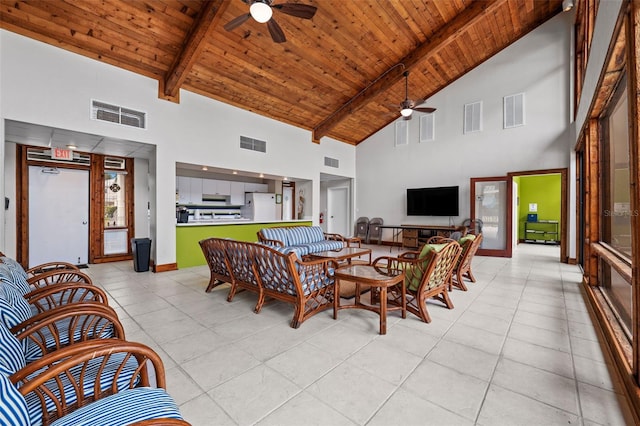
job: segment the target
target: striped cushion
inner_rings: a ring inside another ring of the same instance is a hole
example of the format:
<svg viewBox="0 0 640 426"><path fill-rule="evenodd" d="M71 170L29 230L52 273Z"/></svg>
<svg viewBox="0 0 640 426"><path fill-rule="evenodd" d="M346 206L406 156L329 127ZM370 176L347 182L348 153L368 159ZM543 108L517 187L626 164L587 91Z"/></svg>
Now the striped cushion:
<svg viewBox="0 0 640 426"><path fill-rule="evenodd" d="M0 298L4 297L5 301L10 305L14 312L21 322L28 320L32 316L31 308L29 304L23 296L17 289L11 286L4 285L0 287Z"/></svg>
<svg viewBox="0 0 640 426"><path fill-rule="evenodd" d="M31 291L30 285L28 284L25 276L21 272L6 264L0 262L0 282L4 285L9 285L17 289L21 295L25 295Z"/></svg>
<svg viewBox="0 0 640 426"><path fill-rule="evenodd" d="M289 242L287 228L263 228L261 231L262 235L267 239L281 241L285 246L290 244Z"/></svg>
<svg viewBox="0 0 640 426"><path fill-rule="evenodd" d="M0 323L0 360L3 361L0 365L0 373L10 375L23 368L26 364L26 362L22 346L18 340L3 323Z"/></svg>
<svg viewBox="0 0 640 426"><path fill-rule="evenodd" d="M82 316L78 317L61 319L55 323L59 333L59 342L60 346L64 346L70 343L69 332L69 325L71 321L77 321L73 331L73 341L79 341L82 336L82 326L88 316ZM23 339L22 344L24 351L26 362L30 363L42 357L43 355L41 348L30 339ZM43 328L39 331L39 335L44 339L46 348L51 349L55 348L57 343L55 336L52 335L49 328ZM90 337L105 339L114 337L114 328L110 325L97 337L90 335ZM102 319L95 324L98 329L106 322L106 319Z"/></svg>
<svg viewBox="0 0 640 426"><path fill-rule="evenodd" d="M0 374L0 425L25 426L29 426L30 424L25 400L16 387L11 382L5 374ZM2 364L4 360L0 359L0 364Z"/></svg>
<svg viewBox="0 0 640 426"><path fill-rule="evenodd" d="M305 244L302 246L307 248L308 253L316 253L324 251L334 250L338 250L343 248L343 244L341 241L331 240L323 240L323 241Z"/></svg>
<svg viewBox="0 0 640 426"><path fill-rule="evenodd" d="M81 408L53 422L51 426L103 425L126 425L143 420L165 418L182 419L179 409L171 397L162 389L140 387L142 388L129 389L99 400Z"/></svg>
<svg viewBox="0 0 640 426"><path fill-rule="evenodd" d="M121 365L122 361L127 354L123 353L117 353L112 355L106 363L100 377L101 391L109 389L114 378L118 373L118 379L117 384L118 390L126 390L129 386L129 382L138 364L134 357L128 359L122 372L118 372L118 369ZM83 373L85 377L83 385L85 395L93 395L95 380L104 358L99 357L70 369L71 374L77 378ZM67 404L72 405L77 399L73 385L65 375L63 374L51 379L46 382L46 387L51 390L54 395L59 395L58 385L55 384L56 378L61 380ZM25 398L27 405L31 422L33 426L42 424L42 411L39 399L35 392L30 392ZM47 410L51 411L55 410L55 404L48 396L46 399ZM31 377L41 374L42 370L34 372ZM95 424L106 424L104 422ZM81 370L86 366L85 371Z"/></svg>
<svg viewBox="0 0 640 426"><path fill-rule="evenodd" d="M0 258L0 262L7 265L19 273L26 279L28 276L22 265L15 260L11 258L4 256Z"/></svg>

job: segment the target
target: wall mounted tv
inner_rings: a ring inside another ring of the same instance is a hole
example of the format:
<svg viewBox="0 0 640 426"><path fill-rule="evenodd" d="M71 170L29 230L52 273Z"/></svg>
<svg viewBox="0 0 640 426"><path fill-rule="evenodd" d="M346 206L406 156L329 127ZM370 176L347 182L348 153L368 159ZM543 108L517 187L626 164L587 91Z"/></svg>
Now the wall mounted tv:
<svg viewBox="0 0 640 426"><path fill-rule="evenodd" d="M407 216L459 216L459 186L450 186L448 187L439 187L407 189Z"/></svg>

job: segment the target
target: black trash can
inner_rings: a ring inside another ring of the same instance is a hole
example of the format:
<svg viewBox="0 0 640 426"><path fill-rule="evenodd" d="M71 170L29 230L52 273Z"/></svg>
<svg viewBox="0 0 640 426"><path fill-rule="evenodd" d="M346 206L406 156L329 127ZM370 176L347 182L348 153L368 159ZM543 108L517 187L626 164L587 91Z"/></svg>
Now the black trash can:
<svg viewBox="0 0 640 426"><path fill-rule="evenodd" d="M150 257L151 239L147 238L132 238L131 241L132 251L134 263L134 270L137 272L144 272L149 270Z"/></svg>

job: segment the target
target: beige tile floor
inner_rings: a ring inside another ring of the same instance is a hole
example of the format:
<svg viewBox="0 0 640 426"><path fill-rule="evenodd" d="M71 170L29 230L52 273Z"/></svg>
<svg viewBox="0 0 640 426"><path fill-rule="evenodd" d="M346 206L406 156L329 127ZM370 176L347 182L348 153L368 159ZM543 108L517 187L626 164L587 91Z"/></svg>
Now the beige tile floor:
<svg viewBox="0 0 640 426"><path fill-rule="evenodd" d="M429 308L433 321L427 325L411 314L402 320L398 312L390 312L387 336L378 335L378 318L374 313L358 310L341 311L337 321L328 310L304 322L296 331L288 326L293 313L292 306L278 302L266 305L259 315L252 313L256 295L245 292L237 295L232 303L226 302L226 289L204 293L209 273L205 266L164 273L134 272L131 262L93 265L87 271L96 283L106 290L125 327L128 340L140 341L153 347L165 361L169 393L176 399L186 420L195 425L404 425L631 425L627 404L602 352L581 292L579 267L559 263L559 247L522 244L509 259L476 256L472 267L479 282L469 285L469 292L452 291L453 311L432 303ZM375 254L389 255L388 247L373 246Z"/></svg>

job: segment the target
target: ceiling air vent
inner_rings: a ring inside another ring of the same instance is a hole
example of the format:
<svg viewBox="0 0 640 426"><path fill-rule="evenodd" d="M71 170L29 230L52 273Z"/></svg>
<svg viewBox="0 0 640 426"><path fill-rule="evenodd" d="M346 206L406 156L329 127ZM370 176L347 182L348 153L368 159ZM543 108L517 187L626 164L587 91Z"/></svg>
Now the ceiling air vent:
<svg viewBox="0 0 640 426"><path fill-rule="evenodd" d="M332 158L328 157L324 157L324 165L330 167L339 168L339 160L337 159Z"/></svg>
<svg viewBox="0 0 640 426"><path fill-rule="evenodd" d="M94 119L104 121L145 129L146 127L146 113L126 108L97 101L92 101L91 118Z"/></svg>
<svg viewBox="0 0 640 426"><path fill-rule="evenodd" d="M266 153L266 141L259 140L243 136L240 136L240 147L243 149L251 150Z"/></svg>

